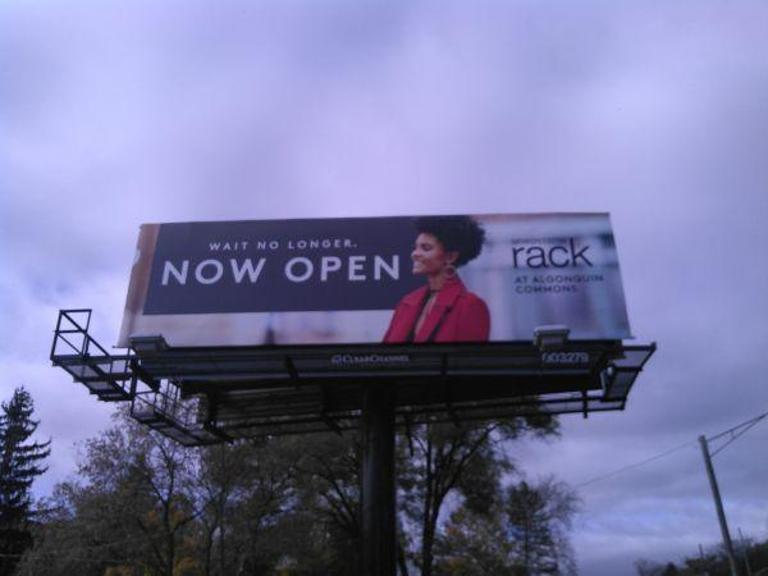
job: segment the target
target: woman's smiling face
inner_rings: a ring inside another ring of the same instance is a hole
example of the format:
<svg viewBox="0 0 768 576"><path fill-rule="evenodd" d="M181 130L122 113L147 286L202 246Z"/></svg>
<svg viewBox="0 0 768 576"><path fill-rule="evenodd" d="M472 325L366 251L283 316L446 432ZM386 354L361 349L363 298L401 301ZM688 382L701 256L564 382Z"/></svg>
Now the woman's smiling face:
<svg viewBox="0 0 768 576"><path fill-rule="evenodd" d="M412 273L430 276L439 274L444 271L445 267L455 261L458 255L456 252L447 252L444 248L442 244L434 235L426 233L420 233L417 237L414 245L414 249L411 254L413 264Z"/></svg>

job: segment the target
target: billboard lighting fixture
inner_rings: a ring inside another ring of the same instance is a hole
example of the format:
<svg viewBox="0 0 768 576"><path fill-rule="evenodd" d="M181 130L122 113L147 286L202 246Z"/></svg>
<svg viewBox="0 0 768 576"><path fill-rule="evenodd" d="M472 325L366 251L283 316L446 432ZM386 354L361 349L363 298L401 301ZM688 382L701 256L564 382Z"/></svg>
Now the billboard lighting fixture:
<svg viewBox="0 0 768 576"><path fill-rule="evenodd" d="M534 345L538 347L541 351L551 350L561 348L567 343L570 330L566 325L544 325L534 328Z"/></svg>
<svg viewBox="0 0 768 576"><path fill-rule="evenodd" d="M134 336L130 338L130 346L138 355L159 353L168 349L168 345L162 335L149 335L147 336Z"/></svg>

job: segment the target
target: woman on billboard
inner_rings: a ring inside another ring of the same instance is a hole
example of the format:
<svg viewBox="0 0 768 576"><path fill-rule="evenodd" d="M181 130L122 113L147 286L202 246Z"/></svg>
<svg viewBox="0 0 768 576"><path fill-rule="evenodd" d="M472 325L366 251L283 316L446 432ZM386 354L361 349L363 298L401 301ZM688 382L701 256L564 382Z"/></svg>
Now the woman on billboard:
<svg viewBox="0 0 768 576"><path fill-rule="evenodd" d="M426 285L406 295L397 305L384 339L384 343L473 342L487 341L489 336L490 319L487 305L479 296L467 290L457 273L457 269L480 255L486 232L476 221L467 216L446 216L442 217L424 217L416 219L417 236L411 256L413 263L412 273L425 276Z"/></svg>

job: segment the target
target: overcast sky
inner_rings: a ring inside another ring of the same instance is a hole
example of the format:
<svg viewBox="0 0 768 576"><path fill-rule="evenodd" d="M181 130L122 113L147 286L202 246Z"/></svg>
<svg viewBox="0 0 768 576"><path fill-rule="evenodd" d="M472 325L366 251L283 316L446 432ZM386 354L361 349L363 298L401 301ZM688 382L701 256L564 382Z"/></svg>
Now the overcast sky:
<svg viewBox="0 0 768 576"><path fill-rule="evenodd" d="M96 337L106 345L116 341L139 224L144 222L461 213L608 211L612 214L632 329L639 343L658 342L659 350L637 382L624 413L562 417L563 438L553 443L529 442L512 448L529 476L553 474L575 486L687 442L692 443L669 457L580 488L584 506L572 534L582 575L632 575L637 558L674 560L718 541L719 532L696 436L717 433L768 409L768 382L764 371L768 339L768 5L765 1L507 2L129 1L36 2L5 0L0 5L0 338L0 396L7 399L16 385L25 384L35 397L42 435L54 437L50 471L37 485L41 495L74 470L75 444L108 425L110 406L98 403L47 359L58 309L91 306ZM731 525L760 540L768 537L768 422L761 423L714 460Z"/></svg>

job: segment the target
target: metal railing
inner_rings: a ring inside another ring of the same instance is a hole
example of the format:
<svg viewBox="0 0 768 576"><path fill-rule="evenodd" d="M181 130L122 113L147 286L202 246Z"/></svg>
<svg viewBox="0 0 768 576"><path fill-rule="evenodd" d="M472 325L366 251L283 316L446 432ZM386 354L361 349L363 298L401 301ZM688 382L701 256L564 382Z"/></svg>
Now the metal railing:
<svg viewBox="0 0 768 576"><path fill-rule="evenodd" d="M222 441L221 436L197 423L198 399L182 399L179 387L169 380L153 379L139 365L140 360L130 349L124 354L112 355L89 334L92 311L88 309L60 310L55 330L50 356L53 365L60 367L70 374L76 382L82 383L91 393L103 401L131 401L131 417L165 435L187 445L198 445Z"/></svg>

